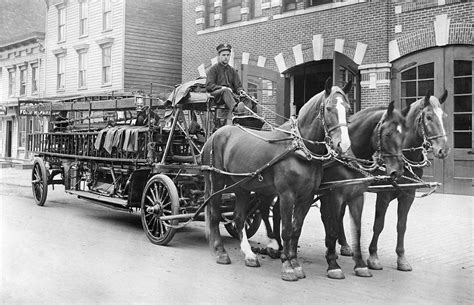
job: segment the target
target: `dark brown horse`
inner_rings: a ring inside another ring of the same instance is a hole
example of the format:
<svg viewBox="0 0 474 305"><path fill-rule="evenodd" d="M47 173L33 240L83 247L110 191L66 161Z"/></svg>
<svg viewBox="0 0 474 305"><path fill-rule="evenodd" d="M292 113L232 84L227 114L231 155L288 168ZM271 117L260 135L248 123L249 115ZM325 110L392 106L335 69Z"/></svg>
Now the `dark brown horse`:
<svg viewBox="0 0 474 305"><path fill-rule="evenodd" d="M216 131L203 146L202 163L210 168L204 172L205 182L205 199L211 197L206 212L206 219L210 245L217 258L217 263L229 265L230 259L224 247L219 230L219 223L221 219L220 206L221 199L219 194L211 196L227 187L232 186L227 192L234 192L236 196L234 219L241 243L241 249L245 255L245 265L255 267L259 266L258 258L251 250L244 228L244 221L249 210L250 192L253 191L264 196L279 196L282 219L282 227L283 251L281 255L282 265L281 276L283 280L295 281L306 276L297 260L297 246L304 219L313 201L313 195L319 186L322 175L322 160L331 157L331 150L343 152L349 148L350 144L346 123L346 116L348 105L346 93L350 88L350 84L342 90L338 87L332 87L327 81L326 89L309 100L301 109L297 121L291 124L287 124L271 131L248 130L237 126L225 126Z"/></svg>
<svg viewBox="0 0 474 305"><path fill-rule="evenodd" d="M360 247L361 217L363 205L363 193L367 190L370 180L358 179L373 175L368 170L369 168L376 169L381 165L385 166L385 172L393 179L398 178L403 172L402 144L403 138L402 132L405 127L405 120L400 111L394 109L393 101L387 108L379 107L368 108L353 115L349 120L349 133L352 145L351 149L356 158L333 160L324 164L323 183L333 183L334 187L320 192L321 208L321 217L325 226L327 251L326 256L328 264L328 274L329 278L343 279L344 275L336 261L337 257L335 247L339 231L339 225L342 221L343 212L346 204L349 204L351 215L354 221L356 236L356 242L354 259L356 275L366 277L371 275L362 257ZM279 217L277 204L275 204L273 218L274 233L268 220L268 209L264 207L261 208L263 219L271 242L265 252L272 256L277 248L275 244L280 244L279 235ZM350 183L346 182L336 183L343 180L350 180ZM363 162L362 166L353 161ZM264 203L269 202L262 199ZM276 242L271 239L275 238Z"/></svg>
<svg viewBox="0 0 474 305"><path fill-rule="evenodd" d="M440 105L447 99L447 90L439 99L429 93L423 98L416 101L402 111L405 114L408 130L403 143L403 153L407 163L417 177L415 179L423 177L423 168L426 164L426 149L432 150L435 157L442 159L446 158L450 150L443 122L445 115ZM369 268L377 270L383 269L377 254L377 244L379 236L383 229L386 211L390 202L396 198L398 201L398 215L397 230L398 234L396 250L397 256L397 269L403 271L411 271L412 269L405 256L404 241L408 213L415 197L416 188L393 191L381 192L377 194L375 218L373 229L374 233L369 248L370 257L367 261ZM403 176L413 177L413 174L407 169ZM413 180L409 180L406 182L413 182Z"/></svg>
<svg viewBox="0 0 474 305"><path fill-rule="evenodd" d="M397 179L402 175L404 163L402 152L403 132L405 128L405 119L399 111L394 109L394 103L390 102L388 109L377 107L368 108L353 115L349 121L349 133L352 145L351 150L362 166L350 160L338 162L333 161L324 166L323 183L344 180L353 180L375 174L369 168L377 169L379 164L385 167L385 172L392 179ZM368 189L369 181L363 183L351 184L341 183L341 186L330 189L321 193L320 199L321 203L321 217L325 227L327 252L326 257L328 264L328 277L338 279L344 278L344 274L336 261L337 257L335 247L339 234L340 226L346 205L349 207L354 226L354 248L353 259L355 263L354 271L357 276L370 277L371 275L362 257L360 244L361 232L361 219L364 200L363 193ZM371 165L365 161L371 161L376 163Z"/></svg>

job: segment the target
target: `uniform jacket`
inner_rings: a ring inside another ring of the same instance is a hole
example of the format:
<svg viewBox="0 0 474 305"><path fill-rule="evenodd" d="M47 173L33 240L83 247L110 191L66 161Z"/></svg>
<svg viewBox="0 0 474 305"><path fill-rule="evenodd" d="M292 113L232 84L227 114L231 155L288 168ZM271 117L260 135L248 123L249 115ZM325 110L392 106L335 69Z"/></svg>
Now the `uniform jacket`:
<svg viewBox="0 0 474 305"><path fill-rule="evenodd" d="M211 92L218 89L222 88L224 86L231 88L232 91L237 94L241 90L243 89L241 81L236 69L235 69L229 65L225 65L218 63L210 67L207 73L207 79L206 88L208 92Z"/></svg>

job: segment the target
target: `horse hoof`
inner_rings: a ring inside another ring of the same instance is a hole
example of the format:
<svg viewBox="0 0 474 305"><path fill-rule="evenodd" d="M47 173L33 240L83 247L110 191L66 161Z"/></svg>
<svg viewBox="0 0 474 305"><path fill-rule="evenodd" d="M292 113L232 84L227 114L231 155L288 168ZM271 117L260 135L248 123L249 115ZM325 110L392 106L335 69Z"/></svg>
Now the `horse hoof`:
<svg viewBox="0 0 474 305"><path fill-rule="evenodd" d="M226 253L222 254L220 254L216 256L216 262L219 264L231 264L231 261L229 255Z"/></svg>
<svg viewBox="0 0 474 305"><path fill-rule="evenodd" d="M276 250L272 248L266 248L267 255L271 258L274 259L279 259L281 254L279 250Z"/></svg>
<svg viewBox="0 0 474 305"><path fill-rule="evenodd" d="M369 258L368 260L367 258L367 264L369 269L376 270L382 270L383 268L383 267L379 261L378 259L373 259Z"/></svg>
<svg viewBox="0 0 474 305"><path fill-rule="evenodd" d="M332 279L345 279L345 277L341 269L332 269L327 271L327 276Z"/></svg>
<svg viewBox="0 0 474 305"><path fill-rule="evenodd" d="M412 271L412 267L411 266L406 260L407 259L398 259L397 262L397 269L401 271L405 271L407 272Z"/></svg>
<svg viewBox="0 0 474 305"><path fill-rule="evenodd" d="M282 269L281 276L282 280L287 281L298 281L299 278L297 276L293 270L289 271L283 271Z"/></svg>
<svg viewBox="0 0 474 305"><path fill-rule="evenodd" d="M255 259L245 259L245 265L248 267L260 267L260 264L257 258L253 258Z"/></svg>
<svg viewBox="0 0 474 305"><path fill-rule="evenodd" d="M372 275L367 267L359 267L354 269L355 273L356 276L361 277L372 277Z"/></svg>
<svg viewBox="0 0 474 305"><path fill-rule="evenodd" d="M353 252L350 246L346 245L345 246L341 246L340 250L340 254L343 256L353 256Z"/></svg>
<svg viewBox="0 0 474 305"><path fill-rule="evenodd" d="M294 272L298 279L304 279L306 277L304 272L301 266L294 268Z"/></svg>

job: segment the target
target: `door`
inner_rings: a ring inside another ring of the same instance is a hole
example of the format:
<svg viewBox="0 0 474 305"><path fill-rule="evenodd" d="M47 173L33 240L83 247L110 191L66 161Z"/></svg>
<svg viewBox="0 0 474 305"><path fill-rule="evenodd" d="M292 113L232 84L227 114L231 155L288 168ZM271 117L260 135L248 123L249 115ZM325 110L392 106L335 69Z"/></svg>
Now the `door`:
<svg viewBox="0 0 474 305"><path fill-rule="evenodd" d="M433 165L424 169L424 180L441 182L442 186L438 188L439 192L473 195L474 164L473 137L473 59L474 55L472 47L451 46L451 47L428 49L400 59L392 64L392 97L396 102L399 109L403 108L412 102L424 96L430 90L435 96L440 97L446 88L448 92L448 98L442 106L448 117L444 122L449 143L452 149L446 160L435 159L430 153L429 158Z"/></svg>
<svg viewBox="0 0 474 305"><path fill-rule="evenodd" d="M285 118L289 118L289 105L285 105L284 101L285 91L285 79L277 72L263 67L241 64L240 75L244 89L251 95L257 98L261 106L258 110L260 114L273 124L278 125L282 124L285 120Z"/></svg>
<svg viewBox="0 0 474 305"><path fill-rule="evenodd" d="M354 61L345 55L338 52L334 52L333 61L333 84L342 88L350 81L354 82L352 88L348 95L351 108L351 113L359 111L361 107L360 102L360 75L359 71L358 66Z"/></svg>
<svg viewBox="0 0 474 305"><path fill-rule="evenodd" d="M445 192L469 195L474 195L474 138L473 134L474 126L473 104L474 72L474 51L472 47L449 47L445 49L445 83L451 98L447 100L451 102L446 109L449 118L449 138L452 149L450 157L445 163Z"/></svg>
<svg viewBox="0 0 474 305"><path fill-rule="evenodd" d="M12 157L12 121L10 120L9 119L6 123L6 137L5 150L6 148L5 155L7 157Z"/></svg>

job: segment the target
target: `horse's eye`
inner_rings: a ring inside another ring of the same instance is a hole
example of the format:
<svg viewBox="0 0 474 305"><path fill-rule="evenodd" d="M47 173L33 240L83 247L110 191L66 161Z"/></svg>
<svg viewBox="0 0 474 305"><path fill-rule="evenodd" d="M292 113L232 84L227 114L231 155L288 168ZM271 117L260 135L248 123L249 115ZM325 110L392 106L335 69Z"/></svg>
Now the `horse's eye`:
<svg viewBox="0 0 474 305"><path fill-rule="evenodd" d="M432 119L433 119L431 115L427 115L426 118L428 121L432 121Z"/></svg>

